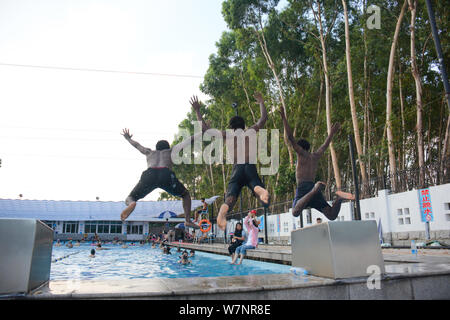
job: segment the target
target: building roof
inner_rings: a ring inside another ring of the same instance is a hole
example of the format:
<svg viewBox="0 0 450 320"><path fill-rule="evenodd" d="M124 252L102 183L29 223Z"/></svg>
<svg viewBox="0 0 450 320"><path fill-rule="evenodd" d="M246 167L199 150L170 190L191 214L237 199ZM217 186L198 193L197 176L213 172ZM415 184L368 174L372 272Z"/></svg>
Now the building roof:
<svg viewBox="0 0 450 320"><path fill-rule="evenodd" d="M0 218L28 218L41 220L58 221L84 221L95 220L120 221L120 215L126 206L124 202L104 201L67 201L45 200L0 199ZM162 213L166 211L170 211L179 215L184 213L181 199L174 201L138 201L136 208L126 221L153 221ZM202 205L201 200L192 200L191 205L191 211ZM214 196L205 200L209 204L213 203L219 196Z"/></svg>

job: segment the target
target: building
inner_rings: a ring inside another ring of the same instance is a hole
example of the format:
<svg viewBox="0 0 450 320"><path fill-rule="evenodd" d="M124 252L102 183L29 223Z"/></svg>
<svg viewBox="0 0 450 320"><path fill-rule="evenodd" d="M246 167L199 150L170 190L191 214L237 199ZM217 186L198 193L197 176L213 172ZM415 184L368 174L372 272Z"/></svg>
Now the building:
<svg viewBox="0 0 450 320"><path fill-rule="evenodd" d="M175 217L183 213L182 201L139 201L134 211L124 223L120 219L120 214L125 207L124 202L102 201L68 201L0 199L0 218L29 218L41 220L55 230L55 239L65 240L70 239L76 240L84 238L91 238L96 234L103 240L111 240L115 239L135 241L145 239L148 235L153 233L157 234L166 229L172 228L177 224L182 222L186 219ZM202 205L201 200L192 200L191 208L194 210ZM205 200L209 205L218 198L216 196Z"/></svg>

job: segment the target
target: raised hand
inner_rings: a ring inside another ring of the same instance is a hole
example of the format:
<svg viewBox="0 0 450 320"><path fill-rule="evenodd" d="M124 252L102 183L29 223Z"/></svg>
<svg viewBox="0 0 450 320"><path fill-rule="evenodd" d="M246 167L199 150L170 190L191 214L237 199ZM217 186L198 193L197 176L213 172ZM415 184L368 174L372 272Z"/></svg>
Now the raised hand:
<svg viewBox="0 0 450 320"><path fill-rule="evenodd" d="M127 129L125 128L121 134L126 138L124 139L131 139L132 135L130 134L129 129Z"/></svg>
<svg viewBox="0 0 450 320"><path fill-rule="evenodd" d="M254 95L255 100L259 103L264 103L264 100L262 94L260 92L256 92Z"/></svg>
<svg viewBox="0 0 450 320"><path fill-rule="evenodd" d="M190 100L190 103L194 110L198 111L199 110L201 106L197 96L192 96Z"/></svg>
<svg viewBox="0 0 450 320"><path fill-rule="evenodd" d="M341 124L340 123L337 123L333 124L333 125L331 129L331 133L333 134L337 133L340 129L341 128Z"/></svg>

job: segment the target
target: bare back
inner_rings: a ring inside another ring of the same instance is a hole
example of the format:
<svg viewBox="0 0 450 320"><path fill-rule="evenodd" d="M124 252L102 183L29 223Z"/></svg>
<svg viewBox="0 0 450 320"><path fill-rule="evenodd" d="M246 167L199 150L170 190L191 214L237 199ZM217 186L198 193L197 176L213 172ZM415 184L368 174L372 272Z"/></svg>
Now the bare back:
<svg viewBox="0 0 450 320"><path fill-rule="evenodd" d="M309 181L314 182L316 176L318 165L321 155L321 154L305 152L306 153L297 153L296 176L297 185L302 182Z"/></svg>
<svg viewBox="0 0 450 320"><path fill-rule="evenodd" d="M171 155L172 149L165 149L163 150L149 150L146 153L147 162L148 168L153 167L166 167L170 169L172 169L173 164L172 162Z"/></svg>

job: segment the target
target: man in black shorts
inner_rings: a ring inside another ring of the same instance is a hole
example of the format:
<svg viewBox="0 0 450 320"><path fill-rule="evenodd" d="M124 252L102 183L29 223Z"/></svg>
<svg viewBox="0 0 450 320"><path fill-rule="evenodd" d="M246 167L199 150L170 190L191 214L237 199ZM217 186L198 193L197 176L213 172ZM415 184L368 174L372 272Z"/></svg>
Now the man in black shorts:
<svg viewBox="0 0 450 320"><path fill-rule="evenodd" d="M321 187L327 184L321 181L314 183L319 161L321 157L330 144L333 137L340 128L340 124L333 124L329 135L323 144L313 153L309 153L310 143L303 139L296 141L293 136L292 131L285 116L284 109L281 105L280 110L281 117L287 134L288 140L297 154L296 174L297 188L295 198L293 202L292 214L297 217L301 214L302 210L309 207L314 208L321 212L330 220L335 220L339 213L342 201L345 200L355 200L352 194L340 191L336 192L337 198L331 207L325 200L321 191Z"/></svg>
<svg viewBox="0 0 450 320"><path fill-rule="evenodd" d="M225 201L220 208L217 220L218 225L222 230L226 230L226 215L234 206L243 186L247 186L253 193L253 194L259 198L263 205L267 207L269 204L269 194L258 175L255 164L251 160L255 155L250 153L250 138L244 135L254 129L254 133L258 132L264 125L267 119L267 113L261 93L256 93L254 97L260 106L261 118L252 126L245 131L245 121L242 117L236 116L232 117L229 122L229 126L233 131L242 130L245 138L245 149L241 150L235 136L229 137L224 130L222 136L227 145L227 150L229 157L233 162L233 167L230 182L229 180ZM200 104L196 96L191 99L191 104L197 116L198 121L202 121L202 128L210 129L204 121L200 112Z"/></svg>
<svg viewBox="0 0 450 320"><path fill-rule="evenodd" d="M172 149L167 141L163 140L158 141L156 145L156 150L152 150L144 147L137 142L131 139L132 137L128 129L124 129L122 134L128 142L145 155L147 159L148 169L143 172L139 181L127 198L125 202L127 206L121 215L122 222L132 213L136 206L136 202L143 198L157 188L160 188L177 197L181 197L183 201L183 206L185 217L185 225L188 227L199 228L198 225L193 224L190 220L191 202L191 198L189 193L176 177L174 172L171 170L173 165L171 157ZM191 139L187 139L174 147L179 149L191 142L194 137L193 135Z"/></svg>

